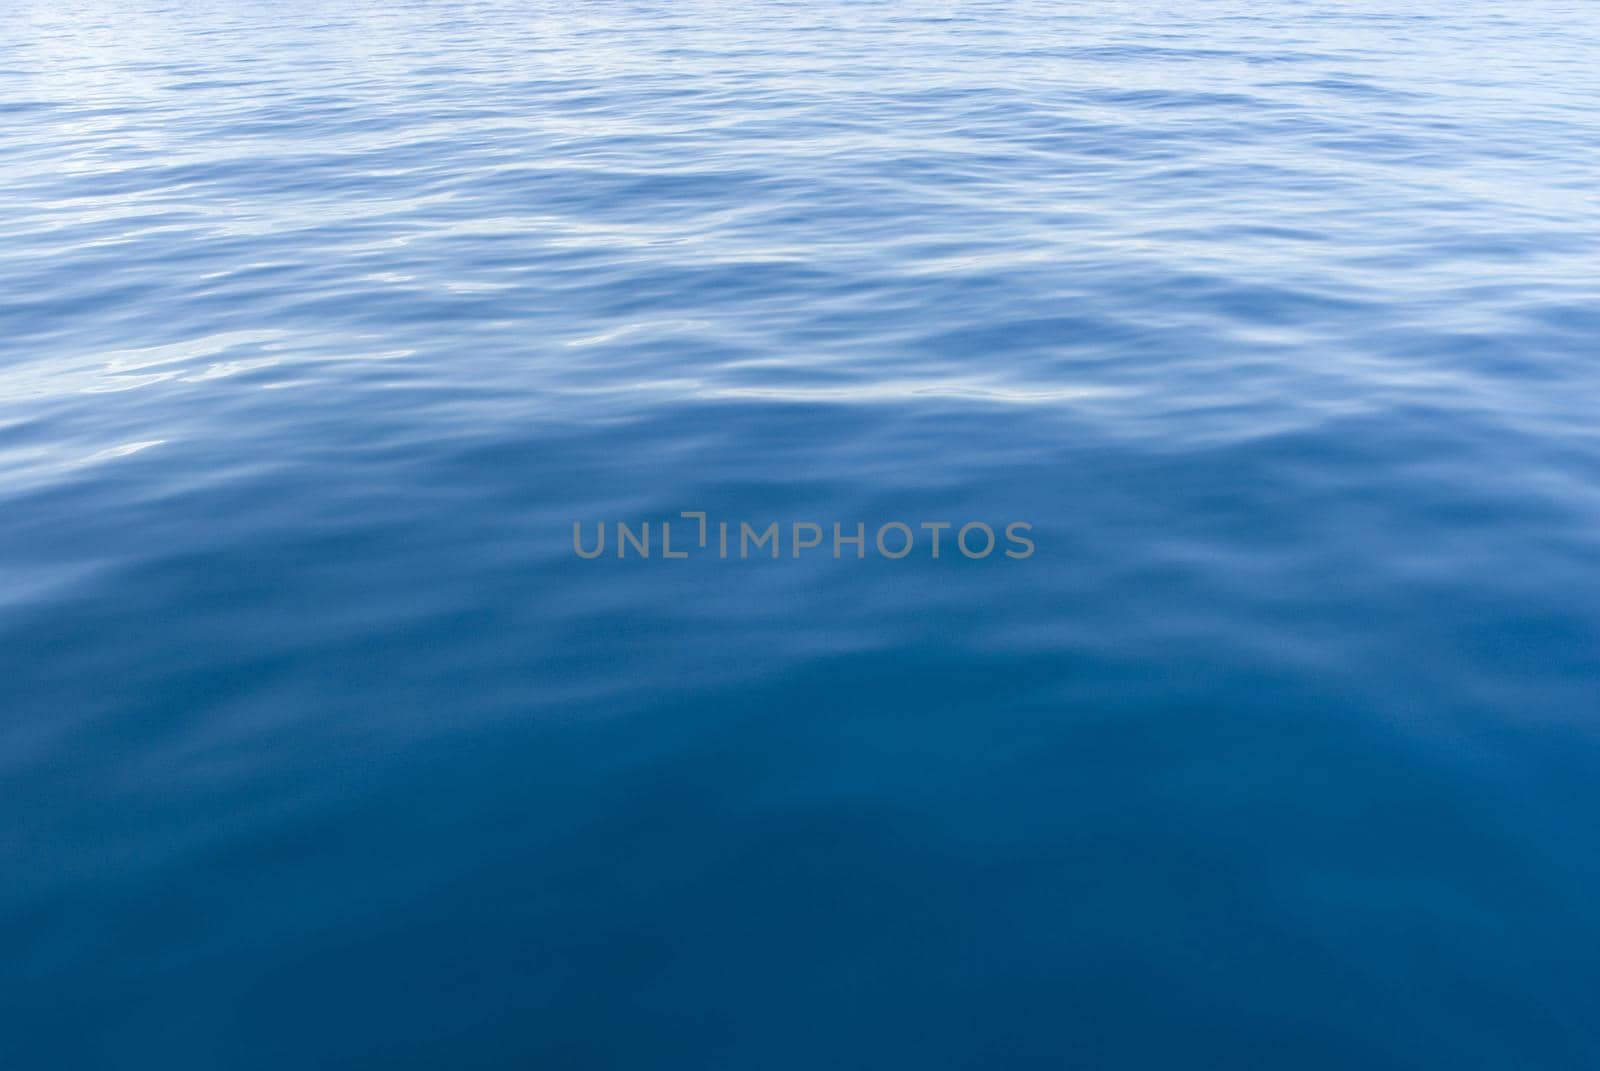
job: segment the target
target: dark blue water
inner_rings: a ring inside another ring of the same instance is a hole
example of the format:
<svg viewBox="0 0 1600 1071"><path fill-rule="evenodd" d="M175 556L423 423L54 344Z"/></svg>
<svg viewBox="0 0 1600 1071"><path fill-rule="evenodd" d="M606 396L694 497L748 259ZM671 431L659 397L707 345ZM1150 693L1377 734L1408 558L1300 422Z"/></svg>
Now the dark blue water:
<svg viewBox="0 0 1600 1071"><path fill-rule="evenodd" d="M1600 12L1592 2L790 3L10 2L0 14L0 1056L7 1068L1596 1068L1600 1063ZM1031 557L931 555L921 523L1031 523ZM571 527L674 523L686 559L575 555ZM680 511L783 529L780 560L699 549ZM865 555L789 551L793 523L866 530ZM871 533L898 519L919 541L901 560L879 554Z"/></svg>

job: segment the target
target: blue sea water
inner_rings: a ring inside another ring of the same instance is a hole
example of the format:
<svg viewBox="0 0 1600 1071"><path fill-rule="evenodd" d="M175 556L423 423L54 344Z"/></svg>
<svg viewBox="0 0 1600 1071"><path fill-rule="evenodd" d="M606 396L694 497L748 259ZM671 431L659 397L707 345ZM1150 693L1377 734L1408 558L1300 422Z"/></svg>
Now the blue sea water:
<svg viewBox="0 0 1600 1071"><path fill-rule="evenodd" d="M1600 5L1559 0L957 2L8 0L0 32L0 1067L21 1068L1593 1068L1600 1054ZM688 523L681 510L732 521L867 525L868 554L578 557L571 525ZM869 533L888 521L1031 523L1033 556L878 555Z"/></svg>

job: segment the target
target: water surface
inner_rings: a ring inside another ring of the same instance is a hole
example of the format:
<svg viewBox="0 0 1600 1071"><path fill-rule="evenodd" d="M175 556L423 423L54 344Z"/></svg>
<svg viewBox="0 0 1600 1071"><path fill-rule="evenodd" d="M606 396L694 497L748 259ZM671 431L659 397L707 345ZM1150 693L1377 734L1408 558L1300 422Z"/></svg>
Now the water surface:
<svg viewBox="0 0 1600 1071"><path fill-rule="evenodd" d="M1600 1063L1600 204L1600 8L1581 2L840 3L11 2L0 14L0 1048L6 1067L1169 1068L1173 1066L1586 1069ZM1031 522L1034 557L578 559L571 523L666 521L686 509L753 523Z"/></svg>

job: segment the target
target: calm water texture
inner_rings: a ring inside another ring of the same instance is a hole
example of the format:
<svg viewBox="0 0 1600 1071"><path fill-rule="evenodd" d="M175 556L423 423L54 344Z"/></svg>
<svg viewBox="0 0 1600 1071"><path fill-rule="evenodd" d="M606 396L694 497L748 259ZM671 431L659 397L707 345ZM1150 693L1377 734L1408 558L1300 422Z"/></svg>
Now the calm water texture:
<svg viewBox="0 0 1600 1071"><path fill-rule="evenodd" d="M0 1045L7 1068L528 1066L558 1068L1372 1067L1594 1069L1600 1053L1600 5L1573 2L807 3L10 2L0 14ZM748 522L1031 521L1033 559L578 560L571 522L666 520L685 509Z"/></svg>

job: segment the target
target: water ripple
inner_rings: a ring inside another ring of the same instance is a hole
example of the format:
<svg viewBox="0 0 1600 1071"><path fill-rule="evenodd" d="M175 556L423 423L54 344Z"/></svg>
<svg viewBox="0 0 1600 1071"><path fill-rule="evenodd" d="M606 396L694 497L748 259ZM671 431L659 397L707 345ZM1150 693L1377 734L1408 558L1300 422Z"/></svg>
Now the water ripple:
<svg viewBox="0 0 1600 1071"><path fill-rule="evenodd" d="M1600 7L1570 0L1302 4L687 2L11 2L0 17L0 785L0 1062L9 1067L551 1064L560 1067L1330 1066L1581 1069L1600 1065L1594 812L1600 804L1600 212ZM1028 560L866 554L579 560L572 523L687 524L682 510L750 525L1029 522L1039 551Z"/></svg>

